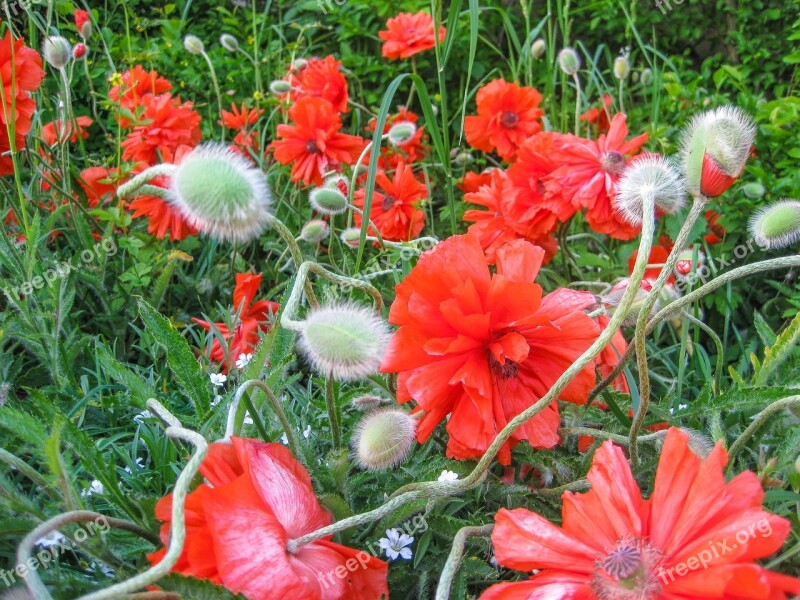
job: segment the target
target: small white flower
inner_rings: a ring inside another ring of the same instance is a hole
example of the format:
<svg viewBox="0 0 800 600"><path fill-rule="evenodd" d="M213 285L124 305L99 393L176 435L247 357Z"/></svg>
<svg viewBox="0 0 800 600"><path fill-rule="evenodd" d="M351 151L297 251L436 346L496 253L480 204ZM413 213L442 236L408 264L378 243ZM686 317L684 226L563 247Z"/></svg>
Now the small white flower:
<svg viewBox="0 0 800 600"><path fill-rule="evenodd" d="M254 422L252 418L249 414L250 413L246 413L242 423L245 425L252 425L255 423Z"/></svg>
<svg viewBox="0 0 800 600"><path fill-rule="evenodd" d="M281 436L280 440L283 444L288 446L289 442L288 443L288 438L285 432Z"/></svg>
<svg viewBox="0 0 800 600"><path fill-rule="evenodd" d="M87 497L93 495L100 495L104 494L105 489L102 483L97 480L93 480L88 488L80 492L81 497Z"/></svg>
<svg viewBox="0 0 800 600"><path fill-rule="evenodd" d="M137 469L143 469L144 467L143 459L139 457L140 458L136 458L135 463ZM132 469L131 471L130 467L126 466L124 469L125 473L132 474Z"/></svg>
<svg viewBox="0 0 800 600"><path fill-rule="evenodd" d="M235 363L236 367L241 370L245 368L249 364L253 358L253 353L241 353Z"/></svg>
<svg viewBox="0 0 800 600"><path fill-rule="evenodd" d="M414 538L404 533L397 529L386 530L386 538L379 539L379 547L383 549L386 556L393 561L399 557L408 560L412 558L412 551L408 547L413 543Z"/></svg>
<svg viewBox="0 0 800 600"><path fill-rule="evenodd" d="M58 531L53 531L38 540L37 544L45 548L48 548L64 542L65 536Z"/></svg>
<svg viewBox="0 0 800 600"><path fill-rule="evenodd" d="M443 470L441 474L438 478L438 482L446 482L455 481L459 479L459 475L455 472L448 470Z"/></svg>
<svg viewBox="0 0 800 600"><path fill-rule="evenodd" d="M303 435L305 439L308 439L312 431L312 429L310 425L309 424L303 432Z"/></svg>
<svg viewBox="0 0 800 600"><path fill-rule="evenodd" d="M497 568L499 565L499 564L495 555L493 553L489 560L489 562L493 567Z"/></svg>
<svg viewBox="0 0 800 600"><path fill-rule="evenodd" d="M214 399L210 402L211 407L216 407L220 403L222 399L222 395L216 395Z"/></svg>
<svg viewBox="0 0 800 600"><path fill-rule="evenodd" d="M102 563L91 562L88 567L88 571L95 574L98 570L108 577L112 577L115 573L113 569Z"/></svg>
<svg viewBox="0 0 800 600"><path fill-rule="evenodd" d="M213 373L209 376L212 385L219 387L223 385L227 380L227 375L220 373Z"/></svg>

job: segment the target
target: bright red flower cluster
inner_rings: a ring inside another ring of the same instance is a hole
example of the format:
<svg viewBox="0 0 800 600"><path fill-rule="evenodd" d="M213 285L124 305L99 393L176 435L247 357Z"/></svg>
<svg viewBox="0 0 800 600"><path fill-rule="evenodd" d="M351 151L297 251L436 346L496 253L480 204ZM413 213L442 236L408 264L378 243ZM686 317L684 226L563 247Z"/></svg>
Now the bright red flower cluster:
<svg viewBox="0 0 800 600"><path fill-rule="evenodd" d="M239 109L234 102L231 107L231 111L222 110L220 124L229 129L236 131L237 133L233 141L233 148L247 155L251 151L257 155L260 151L260 141L255 126L259 119L264 113L264 109L249 109L243 103Z"/></svg>
<svg viewBox="0 0 800 600"><path fill-rule="evenodd" d="M386 59L405 59L435 47L438 38L438 43L443 43L446 35L446 27L440 26L437 34L433 17L427 13L421 11L417 13L400 13L394 17L388 19L386 25L387 29L379 32L379 38L383 41L382 54Z"/></svg>
<svg viewBox="0 0 800 600"><path fill-rule="evenodd" d="M365 552L335 543L329 537L304 545L295 553L287 552L287 542L331 523L331 515L321 507L313 489L311 479L305 468L281 445L233 437L231 443L219 442L211 444L200 469L207 482L200 485L186 497L186 536L182 554L172 570L177 573L209 580L253 600L378 600L388 596L387 563ZM164 521L160 535L165 545L169 543L173 496L162 498L156 508L156 517ZM163 549L148 556L153 564L159 562L167 551ZM348 577L338 576L344 570Z"/></svg>
<svg viewBox="0 0 800 600"><path fill-rule="evenodd" d="M495 584L482 595L480 600L537 599L561 599L588 600L611 597L619 600L714 599L785 600L800 593L800 580L770 571L754 562L777 552L790 533L790 522L763 510L764 493L756 474L746 471L726 482L724 471L728 456L719 441L706 460L702 460L690 449L688 435L673 427L667 434L656 473L653 493L644 500L622 449L607 441L595 454L588 477L592 490L583 494L564 493L561 528L527 509L499 510L492 536L497 563L506 567L535 574L525 582Z"/></svg>
<svg viewBox="0 0 800 600"><path fill-rule="evenodd" d="M331 103L337 112L342 113L349 111L348 102L349 98L347 81L342 71L342 63L332 55L322 58L313 57L299 61L299 64L291 65L283 79L293 87L288 94L281 95L284 99L288 96L289 100L293 102L305 97L312 97L321 98Z"/></svg>
<svg viewBox="0 0 800 600"><path fill-rule="evenodd" d="M595 341L601 328L583 311L595 302L591 293L560 289L543 297L542 288L534 282L544 258L544 250L518 239L496 250L496 274L491 273L478 237L468 235L450 237L425 254L397 288L388 320L399 327L390 341L381 370L398 374L397 400L402 403L413 399L424 416L419 420L417 439L423 443L443 419L449 414L447 456L466 460L482 455L499 431L512 419L541 398L572 363ZM524 440L537 448L550 448L558 443L559 410L556 401L520 427L498 453L501 464L509 464L511 447ZM559 398L579 405L586 402L595 378L593 365L587 365L566 388Z"/></svg>
<svg viewBox="0 0 800 600"><path fill-rule="evenodd" d="M254 301L263 278L261 274L236 274L236 283L233 293L233 305L232 315L237 319L232 332L225 323L213 323L214 327L226 341L225 348L214 335L209 356L211 361L221 364L225 373L233 365L240 355L252 352L258 344L260 333L269 331L270 325L278 311L279 307L277 303L265 300ZM200 325L207 331L212 331L212 323L193 317L194 322Z"/></svg>
<svg viewBox="0 0 800 600"><path fill-rule="evenodd" d="M13 39L9 30L0 41L0 85L2 85L2 98L0 98L0 176L11 175L14 171L12 158L10 154L12 146L8 131L13 131L14 141L14 148L18 151L25 148L27 135L31 127L33 114L36 108L36 101L29 95L38 88L45 74L42 68L42 61L39 53L25 45L23 39Z"/></svg>

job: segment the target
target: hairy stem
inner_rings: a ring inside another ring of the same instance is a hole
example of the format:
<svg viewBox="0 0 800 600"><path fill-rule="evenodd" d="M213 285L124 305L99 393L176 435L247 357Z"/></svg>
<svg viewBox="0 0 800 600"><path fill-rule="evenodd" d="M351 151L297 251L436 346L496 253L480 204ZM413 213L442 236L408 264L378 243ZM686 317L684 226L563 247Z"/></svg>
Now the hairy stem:
<svg viewBox="0 0 800 600"><path fill-rule="evenodd" d="M481 537L490 535L494 527L494 523L481 526L470 526L461 528L456 534L453 541L449 555L442 571L436 591L435 600L449 600L452 584L460 565L467 539L473 537Z"/></svg>
<svg viewBox="0 0 800 600"><path fill-rule="evenodd" d="M728 452L729 461L729 465L733 466L734 458L756 431L766 424L770 417L786 408L794 406L800 406L800 395L792 396L775 401L755 416L752 422L731 446Z"/></svg>

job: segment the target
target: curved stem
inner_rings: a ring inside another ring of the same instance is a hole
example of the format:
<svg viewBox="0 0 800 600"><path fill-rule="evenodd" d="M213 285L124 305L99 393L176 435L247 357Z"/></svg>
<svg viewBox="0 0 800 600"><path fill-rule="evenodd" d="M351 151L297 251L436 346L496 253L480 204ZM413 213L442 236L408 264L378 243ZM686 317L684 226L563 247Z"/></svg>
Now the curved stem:
<svg viewBox="0 0 800 600"><path fill-rule="evenodd" d="M649 322L644 333L648 336L661 322L669 318L677 311L722 287L732 281L757 273L784 268L800 267L800 256L790 256L771 259L743 266L723 274L686 295L670 303L658 311ZM634 340L630 345L623 356L608 376L591 391L589 401L593 399L615 379L623 370L627 363L635 353L636 341Z"/></svg>
<svg viewBox="0 0 800 600"><path fill-rule="evenodd" d="M688 313L685 310L682 314L686 319L704 331L714 342L717 352L717 357L714 378L714 385L713 390L716 395L720 392L722 371L724 367L724 350L722 342L720 338L715 331L701 320Z"/></svg>
<svg viewBox="0 0 800 600"><path fill-rule="evenodd" d="M103 523L105 527L112 527L129 531L138 535L156 545L160 543L159 538L135 524L124 520L108 517L96 512L79 510L60 514L39 525L23 538L17 550L17 568L24 566L32 559L31 554L34 547L40 539L50 533L70 524L90 521ZM28 571L24 579L27 588L37 600L52 600L52 596L42 582L37 573L36 569L25 567Z"/></svg>
<svg viewBox="0 0 800 600"><path fill-rule="evenodd" d="M580 137L580 119L581 97L581 90L580 81L577 72L572 74L576 89L576 96L575 119L575 135Z"/></svg>
<svg viewBox="0 0 800 600"><path fill-rule="evenodd" d="M267 219L268 224L275 229L286 244L292 256L293 261L298 272L303 262L302 253L294 236L284 223L273 214L269 213ZM310 305L314 308L319 307L319 302L314 292L310 282L305 282L305 293Z"/></svg>
<svg viewBox="0 0 800 600"><path fill-rule="evenodd" d="M208 65L217 99L219 115L221 119L222 111L222 98L221 91L214 66L210 58L206 52L202 50L201 54ZM222 139L224 142L225 136L225 128L222 126Z"/></svg>
<svg viewBox="0 0 800 600"><path fill-rule="evenodd" d="M329 417L333 438L333 446L335 450L341 450L341 428L335 399L334 380L332 374L328 374L326 382L326 406Z"/></svg>
<svg viewBox="0 0 800 600"><path fill-rule="evenodd" d="M561 376L541 399L511 420L498 434L470 474L462 480L451 482L429 482L413 483L402 487L383 505L371 511L347 518L307 534L299 538L289 540L287 546L288 552L296 552L300 546L358 525L380 519L406 503L422 499L455 495L479 485L485 478L492 461L501 448L517 429L551 404L579 372L595 359L598 354L606 347L622 324L634 301L644 276L655 229L654 213L655 207L654 198L646 198L644 210L645 219L637 257L631 277L631 283L623 295L618 309L610 319L606 327L599 335L597 339Z"/></svg>
<svg viewBox="0 0 800 600"><path fill-rule="evenodd" d="M348 287L353 287L366 291L374 300L376 313L383 309L383 300L379 291L368 282L332 273L317 263L306 260L298 269L291 293L281 314L280 323L286 329L297 332L302 331L303 323L293 318L299 307L301 299L301 290L308 281L309 272L313 272L332 282Z"/></svg>
<svg viewBox="0 0 800 600"><path fill-rule="evenodd" d="M735 441L731 446L728 452L729 465L733 465L733 459L757 430L763 426L771 416L791 406L800 406L800 395L796 395L781 399L774 402L768 406L762 411L756 415L753 421Z"/></svg>
<svg viewBox="0 0 800 600"><path fill-rule="evenodd" d="M437 586L435 600L449 600L452 584L461 562L463 556L465 544L468 538L473 537L481 537L490 535L494 527L494 523L481 526L470 526L461 528L456 534L453 541L449 555L445 564Z"/></svg>
<svg viewBox="0 0 800 600"><path fill-rule="evenodd" d="M638 315L634 337L636 341L636 354L639 377L639 384L640 404L631 424L630 435L630 459L632 464L638 464L638 458L637 437L646 417L650 401L650 382L645 339L646 335L645 328L647 320L664 286L672 274L680 254L683 250L688 240L695 223L702 213L708 201L705 196L699 195L694 198L692 206L676 238L674 246L658 276L646 298Z"/></svg>
<svg viewBox="0 0 800 600"><path fill-rule="evenodd" d="M616 434L606 431L592 428L576 426L578 427L565 427L558 430L560 436L573 435L588 435L593 437L607 440L611 440L617 443L625 445L629 445L629 436L620 434ZM639 436L638 439L641 442L662 440L666 435L667 431L665 430Z"/></svg>
<svg viewBox="0 0 800 600"><path fill-rule="evenodd" d="M182 427L179 421L173 416L156 399L149 399L146 407L168 424L166 435L172 439L179 439L195 445L195 451L178 478L173 492L172 507L172 524L167 552L159 563L146 571L123 582L93 593L82 596L78 600L112 600L145 587L156 581L170 572L182 553L186 534L185 513L185 501L190 487L208 450L208 445L205 439L199 434Z"/></svg>
<svg viewBox="0 0 800 600"><path fill-rule="evenodd" d="M293 455L299 458L301 456L300 451L284 410L280 402L270 387L263 381L256 379L251 379L241 384L235 394L229 410L225 436L222 440L228 442L235 433L235 419L239 404L244 393L251 388L256 387L263 391L269 403L279 420L283 428L287 438L289 447Z"/></svg>
<svg viewBox="0 0 800 600"><path fill-rule="evenodd" d="M143 185L155 178L161 176L172 176L177 169L175 165L167 163L163 163L148 168L144 171L134 177L129 181L119 186L117 190L117 196L123 199L135 195Z"/></svg>

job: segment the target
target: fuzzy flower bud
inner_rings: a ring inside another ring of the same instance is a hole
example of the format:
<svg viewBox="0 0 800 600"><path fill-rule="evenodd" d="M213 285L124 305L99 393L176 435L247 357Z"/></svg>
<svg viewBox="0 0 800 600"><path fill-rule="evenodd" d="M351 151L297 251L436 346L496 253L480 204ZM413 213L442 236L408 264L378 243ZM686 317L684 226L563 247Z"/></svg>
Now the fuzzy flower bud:
<svg viewBox="0 0 800 600"><path fill-rule="evenodd" d="M339 190L343 195L348 196L349 192L349 182L345 176L338 174L327 177L324 181L323 187L335 189Z"/></svg>
<svg viewBox="0 0 800 600"><path fill-rule="evenodd" d="M531 48L531 56L537 60L541 59L544 55L546 51L546 43L542 38L538 38L532 43Z"/></svg>
<svg viewBox="0 0 800 600"><path fill-rule="evenodd" d="M360 229L355 227L345 229L340 235L340 238L343 243L348 246L352 248L358 248L360 243Z"/></svg>
<svg viewBox="0 0 800 600"><path fill-rule="evenodd" d="M173 177L170 190L171 203L179 209L189 223L201 231L217 239L229 241L248 241L260 236L267 224L271 202L271 195L264 173L253 165L247 158L233 151L226 145L215 143L206 143L197 147L182 160Z"/></svg>
<svg viewBox="0 0 800 600"><path fill-rule="evenodd" d="M352 445L358 461L361 467L368 470L384 470L398 465L406 459L410 451L416 431L416 421L406 412L398 408L374 411L366 416L359 422L352 440Z"/></svg>
<svg viewBox="0 0 800 600"><path fill-rule="evenodd" d="M274 80L270 83L269 87L270 91L273 95L283 95L288 93L292 90L292 86L288 81L280 80Z"/></svg>
<svg viewBox="0 0 800 600"><path fill-rule="evenodd" d="M615 207L625 220L634 225L642 224L645 199L650 196L654 197L656 206L668 214L673 214L683 207L685 200L685 190L683 181L678 172L666 158L660 156L652 155L635 160L625 169L619 182L617 194L614 200Z"/></svg>
<svg viewBox="0 0 800 600"><path fill-rule="evenodd" d="M319 213L331 215L340 214L346 211L348 206L348 202L347 198L338 188L322 186L313 189L309 195L309 202L312 208Z"/></svg>
<svg viewBox="0 0 800 600"><path fill-rule="evenodd" d="M300 238L307 243L318 244L328 236L330 231L329 225L324 221L320 219L315 219L307 222L303 227L300 234Z"/></svg>
<svg viewBox="0 0 800 600"><path fill-rule="evenodd" d="M396 146L399 146L408 143L414 136L417 130L416 125L409 121L399 121L392 126L388 132L387 137L390 143Z"/></svg>
<svg viewBox="0 0 800 600"><path fill-rule="evenodd" d="M689 448L700 458L704 460L710 455L715 445L712 439L702 432L693 429L685 428L679 428L683 433L687 435L689 439L688 444Z"/></svg>
<svg viewBox="0 0 800 600"><path fill-rule="evenodd" d="M201 54L205 51L204 44L200 38L191 34L189 34L184 37L184 47L189 53L194 54Z"/></svg>
<svg viewBox="0 0 800 600"><path fill-rule="evenodd" d="M308 61L304 59L300 58L294 60L291 64L291 69L297 71L301 70L304 68L308 65Z"/></svg>
<svg viewBox="0 0 800 600"><path fill-rule="evenodd" d="M800 200L783 199L754 213L750 220L749 227L750 232L758 245L766 249L776 249L785 248L794 244L800 239Z"/></svg>
<svg viewBox="0 0 800 600"><path fill-rule="evenodd" d="M759 182L751 182L744 185L741 189L744 195L749 198L753 199L757 199L763 197L766 191L763 185Z"/></svg>
<svg viewBox="0 0 800 600"><path fill-rule="evenodd" d="M238 51L239 47L239 43L236 37L230 34L224 33L220 36L220 43L224 49L230 52L234 52Z"/></svg>
<svg viewBox="0 0 800 600"><path fill-rule="evenodd" d="M341 381L354 381L363 379L377 371L382 361L389 335L388 326L373 310L352 304L338 304L317 309L311 312L303 323L303 327L300 333L300 347L315 370L323 375L330 375L335 379Z"/></svg>
<svg viewBox="0 0 800 600"><path fill-rule="evenodd" d="M571 76L576 74L579 71L581 62L578 54L573 48L565 47L559 53L557 58L560 69L566 74Z"/></svg>
<svg viewBox="0 0 800 600"><path fill-rule="evenodd" d="M724 106L704 113L694 118L684 133L681 151L684 174L689 184L690 191L696 195L702 194L708 197L716 197L725 192L740 176L750 153L756 132L756 127L749 115L736 107Z"/></svg>
<svg viewBox="0 0 800 600"><path fill-rule="evenodd" d="M698 251L697 258L697 266L694 262L694 249L690 247L682 251L678 256L675 268L675 273L679 279L683 280L689 274L698 270L705 262L705 255L702 251Z"/></svg>
<svg viewBox="0 0 800 600"><path fill-rule="evenodd" d="M355 409L362 412L368 412L379 407L384 403L384 399L378 396L370 395L362 395L354 398L353 397L352 404Z"/></svg>
<svg viewBox="0 0 800 600"><path fill-rule="evenodd" d="M71 45L66 39L60 36L51 36L44 39L42 49L42 53L47 63L57 69L62 69L68 64L71 57Z"/></svg>
<svg viewBox="0 0 800 600"><path fill-rule="evenodd" d="M644 68L641 73L640 80L643 86L647 87L651 85L653 81L653 71L649 68Z"/></svg>
<svg viewBox="0 0 800 600"><path fill-rule="evenodd" d="M92 33L92 26L89 13L86 11L78 9L74 13L74 21L79 34L84 40L88 39Z"/></svg>
<svg viewBox="0 0 800 600"><path fill-rule="evenodd" d="M630 66L629 59L627 54L622 54L616 58L614 62L613 69L615 75L619 80L623 80L627 78L630 72Z"/></svg>

